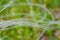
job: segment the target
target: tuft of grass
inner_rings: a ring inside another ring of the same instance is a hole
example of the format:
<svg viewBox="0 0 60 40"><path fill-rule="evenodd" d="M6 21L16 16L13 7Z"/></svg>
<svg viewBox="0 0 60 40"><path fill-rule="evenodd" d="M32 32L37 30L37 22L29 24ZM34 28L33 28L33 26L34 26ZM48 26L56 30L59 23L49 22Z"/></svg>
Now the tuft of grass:
<svg viewBox="0 0 60 40"><path fill-rule="evenodd" d="M60 27L60 20L58 21L57 19L55 22L54 16L50 10L52 5L52 4L51 0L49 1L45 0L47 1L42 0L44 1L38 0L33 1L35 0L31 1L33 0L29 1L31 0L9 0L3 1L5 0L0 0L0 6L1 4L0 9L0 39L3 40L40 40L38 39L42 38L43 35L46 35L47 37L52 39L54 36L53 37L53 33L54 35L53 30L57 29L58 30L59 29L60 31L59 25ZM58 1L56 0L52 2L55 2L56 5L59 3L55 1ZM60 38L55 38L58 39Z"/></svg>

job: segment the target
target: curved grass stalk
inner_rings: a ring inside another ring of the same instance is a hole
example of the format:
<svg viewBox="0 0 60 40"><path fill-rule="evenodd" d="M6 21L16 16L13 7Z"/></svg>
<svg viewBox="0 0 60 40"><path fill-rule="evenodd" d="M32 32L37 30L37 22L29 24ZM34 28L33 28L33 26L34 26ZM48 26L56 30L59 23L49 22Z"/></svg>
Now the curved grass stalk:
<svg viewBox="0 0 60 40"><path fill-rule="evenodd" d="M14 5L25 5L23 4L27 5L36 6L40 6L38 7L44 8L44 10L48 12L52 17L53 21L55 21L53 14L49 11L51 10L49 10L44 6L42 4L38 4L28 3L21 3L19 4L11 4Z"/></svg>
<svg viewBox="0 0 60 40"><path fill-rule="evenodd" d="M39 40L44 34L49 27L49 24L38 37L36 40Z"/></svg>
<svg viewBox="0 0 60 40"><path fill-rule="evenodd" d="M1 24L0 23L0 28L5 28L12 25L18 25L27 26L25 25L35 27L39 27L39 25L38 25L35 23L30 22L26 21L27 22L22 21L18 22L20 21L16 22L18 21L7 21L5 22ZM40 27L41 27L42 26L40 26Z"/></svg>
<svg viewBox="0 0 60 40"><path fill-rule="evenodd" d="M35 23L27 21L17 21L11 20L5 21L0 23L0 27L3 29L7 27L8 26L14 25L18 25L27 26L25 25L36 27L41 27L41 25L38 25L38 23L34 17L34 12L32 6L34 5L38 6L42 8L44 8L44 10L45 10L51 15L53 20L50 22L48 22L47 26L39 36L36 40L38 40L42 37L45 32L49 27L50 24L60 24L60 21L55 21L55 20L52 14L47 8L42 5L38 4L26 3L23 3L19 4L13 4L11 5L9 4L6 6L0 11L0 13L8 7L8 5L10 6L15 5L25 5L23 4L29 5L31 10L30 9L30 13L33 13L31 15L33 18L35 22ZM43 18L42 20L44 20Z"/></svg>
<svg viewBox="0 0 60 40"><path fill-rule="evenodd" d="M4 6L0 11L0 13L7 8L13 3L13 0L11 0L8 4L4 5Z"/></svg>
<svg viewBox="0 0 60 40"><path fill-rule="evenodd" d="M25 5L23 4L27 5L34 6L32 5L38 6L42 8L44 8L44 10L48 12L52 17L53 21L54 19L54 17L50 11L42 5L41 4L37 4L27 3L22 3L18 4L11 4L14 5ZM33 13L32 7L29 8L31 8L31 12ZM10 4L10 6L11 6L11 5ZM32 15L33 15L34 14L32 14Z"/></svg>
<svg viewBox="0 0 60 40"><path fill-rule="evenodd" d="M53 22L49 22L48 25L38 37L36 40L38 40L42 37L45 32L49 27L51 24L60 24L60 21L51 21Z"/></svg>

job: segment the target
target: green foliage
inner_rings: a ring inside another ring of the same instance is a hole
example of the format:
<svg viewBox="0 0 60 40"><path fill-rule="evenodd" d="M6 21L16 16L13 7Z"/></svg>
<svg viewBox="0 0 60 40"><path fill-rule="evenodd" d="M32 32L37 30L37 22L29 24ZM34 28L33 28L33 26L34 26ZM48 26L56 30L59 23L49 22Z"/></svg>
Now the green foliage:
<svg viewBox="0 0 60 40"><path fill-rule="evenodd" d="M13 20L14 19L14 20L17 19L18 20L18 19L21 19L21 18L24 19L24 18L28 18L29 20L27 20L27 21L29 21L29 22L34 22L35 24L38 24L38 26L34 27L35 25L34 24L31 24L31 25L28 23L27 22L25 23L26 24L26 23L29 24L30 26L21 26L21 24L20 25L13 25L11 26L10 24L8 27L4 28L4 31L3 28L0 29L0 38L3 38L3 40L36 40L38 36L40 36L40 35L45 29L51 21L55 21L53 20L53 16L51 15L53 13L49 14L50 11L49 12L45 10L45 9L49 9L49 10L51 9L52 10L54 11L54 8L58 8L60 4L60 0L31 0L31 1L29 0L29 2L27 0L14 0L14 2L9 6L1 12L0 12L0 23L1 23L1 19L2 21ZM60 26L60 24L54 24L54 22L51 25L49 25L49 28L46 31L44 35L46 35L48 38L50 38L50 40L52 39L54 40L53 38L55 38L53 34L54 32L52 31L56 29L60 29L60 28L56 28ZM5 5L9 4L10 0L0 0L0 11L4 8L5 8ZM31 9L31 6L28 5L26 4L25 3L29 3L30 2L30 3L32 3L33 6L32 6L32 9ZM41 7L40 6L33 5L33 4L39 4L40 5L41 4L42 5L45 5ZM45 6L46 8L44 9L43 7ZM59 40L59 38L56 38L57 39ZM1 29L2 29L2 32L1 32ZM32 12L30 12L32 10ZM60 19L60 18L58 19L60 21L59 19ZM32 20L30 20L31 18ZM21 21L19 21L20 23ZM3 25L4 27L5 25ZM38 26L40 27L38 28ZM3 23L3 24L5 24ZM50 27L50 26L52 26ZM12 1L12 0L11 0ZM21 3L22 3L22 4ZM24 3L24 4L23 3ZM21 4L21 5L20 5ZM26 20L25 20L26 21ZM24 21L23 21L24 22ZM23 23L24 24L24 23ZM41 27L42 26L42 27Z"/></svg>

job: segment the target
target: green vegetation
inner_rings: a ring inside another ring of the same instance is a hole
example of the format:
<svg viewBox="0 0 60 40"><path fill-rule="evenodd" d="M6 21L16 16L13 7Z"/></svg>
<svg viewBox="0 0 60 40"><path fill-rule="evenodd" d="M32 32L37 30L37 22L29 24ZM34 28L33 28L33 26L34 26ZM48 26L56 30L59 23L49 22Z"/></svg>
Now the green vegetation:
<svg viewBox="0 0 60 40"><path fill-rule="evenodd" d="M60 0L0 0L0 40L44 40L42 39L46 40L60 40L60 15L59 17L60 13ZM45 38L46 36L46 39Z"/></svg>

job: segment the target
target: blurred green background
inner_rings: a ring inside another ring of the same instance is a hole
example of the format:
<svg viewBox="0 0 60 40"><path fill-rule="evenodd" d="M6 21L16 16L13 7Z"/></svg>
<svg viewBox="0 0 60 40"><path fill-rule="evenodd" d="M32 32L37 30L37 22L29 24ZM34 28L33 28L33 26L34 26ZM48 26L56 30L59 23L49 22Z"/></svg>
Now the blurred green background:
<svg viewBox="0 0 60 40"><path fill-rule="evenodd" d="M30 20L25 20L22 22L27 21L35 23L39 23L37 24L41 26L37 27L38 26L34 27L33 28L32 23L30 26L26 25L27 26L16 25L12 25L7 27L3 29L4 28L0 28L0 40L60 40L60 22L59 24L60 20L60 16L58 16L60 13L60 0L0 0L0 23L4 21L11 20L15 20L16 18L18 22L19 19L24 19L28 18ZM49 28L46 30L44 34L42 33L48 25L48 23L50 23L51 22L53 23L49 24ZM54 21L55 19L56 23L55 25L54 22L51 21ZM40 39L39 36L42 34L43 34ZM41 6L42 4L42 7L39 7ZM33 10L32 11L32 12L29 11ZM49 14L50 11L51 14ZM40 6L36 6L39 5L40 5ZM19 22L21 22L20 20Z"/></svg>

